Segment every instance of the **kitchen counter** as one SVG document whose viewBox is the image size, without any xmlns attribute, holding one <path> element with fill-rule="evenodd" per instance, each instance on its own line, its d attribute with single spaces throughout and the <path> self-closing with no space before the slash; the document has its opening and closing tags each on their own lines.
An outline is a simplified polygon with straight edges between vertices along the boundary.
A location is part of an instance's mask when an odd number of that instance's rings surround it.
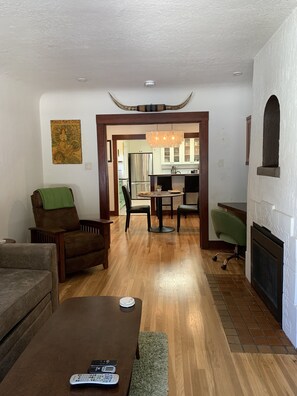
<svg viewBox="0 0 297 396">
<path fill-rule="evenodd" d="M 167 176 L 195 176 L 199 175 L 199 173 L 173 173 L 175 174 L 167 173 L 169 174 L 165 173 L 161 173 L 163 174 L 149 174 L 150 177 Z"/>
</svg>

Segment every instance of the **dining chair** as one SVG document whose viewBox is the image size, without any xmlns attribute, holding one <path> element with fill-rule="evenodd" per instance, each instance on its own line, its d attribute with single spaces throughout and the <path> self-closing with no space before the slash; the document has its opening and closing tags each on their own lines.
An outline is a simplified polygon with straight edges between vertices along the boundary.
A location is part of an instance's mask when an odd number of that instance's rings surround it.
<svg viewBox="0 0 297 396">
<path fill-rule="evenodd" d="M 150 233 L 151 225 L 150 210 L 150 206 L 148 205 L 142 205 L 132 206 L 132 203 L 130 193 L 127 188 L 126 186 L 122 186 L 122 190 L 124 197 L 126 208 L 126 216 L 125 233 L 129 227 L 130 221 L 130 217 L 131 213 L 143 213 L 147 214 L 147 224 L 148 230 Z"/>
<path fill-rule="evenodd" d="M 199 175 L 192 175 L 190 176 L 185 176 L 184 188 L 183 192 L 184 192 L 183 200 L 183 204 L 187 205 L 187 197 L 189 194 L 198 193 L 199 193 Z"/>
<path fill-rule="evenodd" d="M 199 195 L 197 199 L 197 204 L 182 204 L 178 206 L 177 211 L 177 232 L 179 232 L 180 226 L 180 219 L 181 215 L 184 215 L 185 217 L 189 214 L 198 214 L 199 216 Z"/>
</svg>

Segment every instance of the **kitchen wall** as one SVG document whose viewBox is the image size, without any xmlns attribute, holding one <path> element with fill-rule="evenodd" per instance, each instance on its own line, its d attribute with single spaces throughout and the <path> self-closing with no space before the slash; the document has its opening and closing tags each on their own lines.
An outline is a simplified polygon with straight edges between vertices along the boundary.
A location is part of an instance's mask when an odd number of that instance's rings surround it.
<svg viewBox="0 0 297 396">
<path fill-rule="evenodd" d="M 74 92 L 57 92 L 47 93 L 42 96 L 40 103 L 40 109 L 44 182 L 47 185 L 67 184 L 73 187 L 80 215 L 91 217 L 98 216 L 99 208 L 98 176 L 97 161 L 96 114 L 107 114 L 126 113 L 114 105 L 106 91 L 88 91 L 86 86 L 85 90 Z M 144 88 L 137 91 L 124 91 L 112 92 L 123 103 L 135 104 L 142 103 L 179 103 L 193 90 L 193 98 L 183 111 L 209 111 L 209 194 L 210 208 L 215 207 L 218 201 L 239 201 L 246 200 L 247 178 L 248 168 L 245 164 L 245 145 L 246 117 L 251 114 L 251 86 L 239 83 L 235 80 L 233 85 L 212 85 L 170 90 L 152 89 L 148 90 Z M 51 153 L 50 120 L 81 119 L 82 135 L 83 165 L 52 165 Z M 216 239 L 211 225 L 211 239 Z"/>
<path fill-rule="evenodd" d="M 296 137 L 297 123 L 297 77 L 296 70 L 297 48 L 297 9 L 279 29 L 255 58 L 254 67 L 252 124 L 251 137 L 251 145 L 248 188 L 248 225 L 246 275 L 250 280 L 251 272 L 251 255 L 250 226 L 255 222 L 267 228 L 275 235 L 284 242 L 284 269 L 283 292 L 283 329 L 294 345 L 297 346 L 297 261 L 296 257 L 297 217 L 297 141 Z M 280 124 L 279 155 L 280 177 L 257 176 L 257 167 L 262 166 L 263 122 L 263 116 L 266 103 L 271 95 L 276 95 L 280 104 Z"/>
</svg>

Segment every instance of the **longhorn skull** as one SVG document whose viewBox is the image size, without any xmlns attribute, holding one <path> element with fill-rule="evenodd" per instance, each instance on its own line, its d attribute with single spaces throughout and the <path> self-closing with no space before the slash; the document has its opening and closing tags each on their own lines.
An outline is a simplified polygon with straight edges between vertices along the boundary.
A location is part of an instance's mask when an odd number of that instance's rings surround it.
<svg viewBox="0 0 297 396">
<path fill-rule="evenodd" d="M 114 103 L 120 108 L 127 111 L 151 112 L 158 112 L 168 110 L 177 110 L 181 109 L 187 105 L 190 100 L 192 96 L 193 92 L 192 92 L 187 99 L 183 102 L 177 105 L 154 104 L 143 105 L 131 106 L 124 105 L 118 101 L 109 93 L 110 96 Z"/>
</svg>

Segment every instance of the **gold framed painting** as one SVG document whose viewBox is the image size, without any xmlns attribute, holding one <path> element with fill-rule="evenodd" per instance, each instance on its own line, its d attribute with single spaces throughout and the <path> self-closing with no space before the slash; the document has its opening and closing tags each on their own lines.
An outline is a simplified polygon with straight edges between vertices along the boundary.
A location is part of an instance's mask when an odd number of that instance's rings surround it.
<svg viewBox="0 0 297 396">
<path fill-rule="evenodd" d="M 81 124 L 80 120 L 51 120 L 51 127 L 52 149 L 52 158 L 53 164 L 81 164 L 82 162 L 81 132 Z"/>
</svg>

